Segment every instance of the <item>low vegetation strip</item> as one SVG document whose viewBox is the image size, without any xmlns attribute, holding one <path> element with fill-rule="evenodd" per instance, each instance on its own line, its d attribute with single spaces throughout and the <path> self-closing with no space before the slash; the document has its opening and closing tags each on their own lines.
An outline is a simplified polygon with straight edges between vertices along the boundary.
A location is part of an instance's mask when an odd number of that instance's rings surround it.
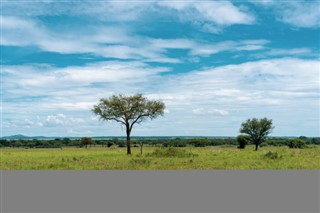
<svg viewBox="0 0 320 213">
<path fill-rule="evenodd" d="M 180 147 L 175 148 L 169 147 L 165 147 L 161 148 L 157 147 L 146 146 L 142 155 L 140 155 L 139 147 L 132 147 L 132 155 L 126 155 L 126 147 L 88 147 L 87 149 L 81 148 L 65 148 L 61 149 L 49 148 L 26 149 L 22 148 L 4 148 L 0 149 L 1 158 L 0 165 L 0 170 L 129 170 L 133 169 L 138 170 L 185 170 L 192 169 L 201 170 L 222 169 L 233 170 L 243 169 L 248 170 L 271 169 L 303 169 L 320 170 L 320 146 L 315 145 L 311 147 L 302 149 L 290 148 L 286 146 L 277 147 L 273 146 L 261 147 L 258 151 L 254 151 L 255 147 L 252 144 L 243 149 L 238 149 L 234 146 L 188 147 Z"/>
</svg>

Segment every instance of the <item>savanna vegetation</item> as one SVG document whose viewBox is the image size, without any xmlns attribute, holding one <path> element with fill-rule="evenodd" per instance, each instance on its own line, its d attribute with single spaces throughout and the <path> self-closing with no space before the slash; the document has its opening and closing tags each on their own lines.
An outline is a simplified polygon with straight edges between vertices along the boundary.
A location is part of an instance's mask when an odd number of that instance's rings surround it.
<svg viewBox="0 0 320 213">
<path fill-rule="evenodd" d="M 113 146 L 109 147 L 93 147 L 83 148 L 69 147 L 61 149 L 45 148 L 32 149 L 18 148 L 11 148 L 1 149 L 1 158 L 0 169 L 3 170 L 124 170 L 130 170 L 134 169 L 143 170 L 158 170 L 195 169 L 199 170 L 210 169 L 290 169 L 320 169 L 320 146 L 315 145 L 300 149 L 283 146 L 278 147 L 272 146 L 265 146 L 256 151 L 254 145 L 249 145 L 244 149 L 239 149 L 232 145 L 222 145 L 218 146 L 196 147 L 191 146 L 183 147 L 156 147 L 148 146 L 144 147 L 144 152 L 141 156 L 139 147 L 132 147 L 132 155 L 126 155 L 126 147 L 119 147 Z"/>
<path fill-rule="evenodd" d="M 246 137 L 241 136 L 236 138 L 155 138 L 132 138 L 132 154 L 127 156 L 126 138 L 94 138 L 90 139 L 86 138 L 77 139 L 63 138 L 50 139 L 10 140 L 4 139 L 0 140 L 1 149 L 0 150 L 1 158 L 0 169 L 7 170 L 51 169 L 54 170 L 78 170 L 87 169 L 91 170 L 110 169 L 141 169 L 145 170 L 162 169 L 320 169 L 320 138 L 309 138 L 302 136 L 298 138 L 268 138 L 265 142 L 261 144 L 259 150 L 255 152 L 255 145 Z M 245 148 L 239 149 L 239 137 L 241 143 L 244 140 L 246 144 Z M 144 150 L 142 155 L 140 144 L 144 144 Z"/>
</svg>

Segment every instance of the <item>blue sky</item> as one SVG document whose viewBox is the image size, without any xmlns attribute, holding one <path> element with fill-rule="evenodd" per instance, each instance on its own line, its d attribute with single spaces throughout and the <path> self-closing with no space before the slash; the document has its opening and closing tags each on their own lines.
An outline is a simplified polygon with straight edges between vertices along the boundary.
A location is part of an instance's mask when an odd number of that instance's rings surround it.
<svg viewBox="0 0 320 213">
<path fill-rule="evenodd" d="M 120 93 L 129 94 L 142 93 L 151 99 L 159 99 L 165 102 L 166 106 L 165 116 L 136 126 L 133 130 L 132 135 L 151 136 L 234 136 L 239 134 L 240 125 L 245 119 L 267 117 L 273 120 L 275 128 L 272 136 L 320 136 L 319 85 L 320 5 L 319 1 L 160 1 L 12 1 L 2 1 L 1 20 L 1 61 L 2 135 L 22 134 L 26 135 L 65 136 L 108 136 L 125 135 L 124 129 L 117 123 L 100 121 L 92 114 L 91 109 L 101 98 Z"/>
</svg>

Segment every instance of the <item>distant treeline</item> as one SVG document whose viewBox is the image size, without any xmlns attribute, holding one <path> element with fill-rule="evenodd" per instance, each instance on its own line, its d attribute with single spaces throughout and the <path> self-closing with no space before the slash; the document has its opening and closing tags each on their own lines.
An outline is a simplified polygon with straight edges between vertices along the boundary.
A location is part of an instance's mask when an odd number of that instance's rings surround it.
<svg viewBox="0 0 320 213">
<path fill-rule="evenodd" d="M 132 147 L 139 147 L 142 143 L 144 146 L 167 147 L 184 147 L 188 146 L 201 147 L 209 146 L 232 145 L 237 146 L 238 144 L 237 139 L 232 137 L 228 138 L 194 138 L 190 139 L 182 138 L 166 139 L 160 138 L 156 139 L 132 139 Z M 54 139 L 0 139 L 0 147 L 32 148 L 51 148 L 74 147 L 83 147 L 87 144 L 83 144 L 81 139 L 59 138 Z M 126 142 L 124 138 L 98 139 L 93 138 L 88 146 L 113 147 L 126 147 Z M 268 139 L 260 146 L 287 146 L 291 138 L 273 137 Z M 320 137 L 309 137 L 302 136 L 298 138 L 304 140 L 306 144 L 320 145 Z"/>
</svg>

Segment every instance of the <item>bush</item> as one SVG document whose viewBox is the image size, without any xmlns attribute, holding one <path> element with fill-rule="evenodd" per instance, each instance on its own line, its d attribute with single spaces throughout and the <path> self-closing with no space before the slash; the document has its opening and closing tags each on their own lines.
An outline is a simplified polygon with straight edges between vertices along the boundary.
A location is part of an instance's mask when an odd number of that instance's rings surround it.
<svg viewBox="0 0 320 213">
<path fill-rule="evenodd" d="M 310 141 L 311 145 L 312 144 L 320 145 L 320 138 L 319 137 L 317 138 L 312 138 Z"/>
<path fill-rule="evenodd" d="M 107 142 L 107 147 L 110 148 L 113 144 L 114 146 L 114 143 L 110 141 Z"/>
<path fill-rule="evenodd" d="M 270 145 L 267 143 L 263 143 L 259 146 L 262 147 L 268 147 Z"/>
<path fill-rule="evenodd" d="M 184 141 L 180 140 L 175 140 L 177 141 L 173 141 L 172 144 L 173 147 L 186 147 L 187 145 L 188 144 Z"/>
<path fill-rule="evenodd" d="M 277 154 L 279 153 L 275 152 L 272 152 L 271 151 L 267 152 L 264 156 L 265 158 L 274 159 L 280 159 L 283 157 Z"/>
<path fill-rule="evenodd" d="M 291 148 L 299 148 L 299 149 L 307 147 L 306 146 L 306 142 L 304 140 L 300 139 L 289 139 L 287 143 L 288 147 Z"/>
<path fill-rule="evenodd" d="M 126 147 L 126 143 L 124 141 L 121 141 L 117 142 L 118 147 Z"/>
<path fill-rule="evenodd" d="M 287 139 L 279 138 L 275 138 L 271 139 L 269 139 L 266 141 L 266 145 L 267 144 L 270 146 L 286 146 L 287 144 Z"/>
<path fill-rule="evenodd" d="M 210 140 L 209 140 L 205 138 L 194 138 L 196 139 L 191 139 L 191 141 L 189 143 L 195 147 L 202 147 L 209 146 L 210 144 Z"/>
<path fill-rule="evenodd" d="M 238 135 L 237 137 L 237 141 L 239 145 L 237 148 L 242 149 L 244 149 L 247 144 L 248 144 L 250 139 L 249 138 L 248 136 L 244 135 Z"/>
</svg>

